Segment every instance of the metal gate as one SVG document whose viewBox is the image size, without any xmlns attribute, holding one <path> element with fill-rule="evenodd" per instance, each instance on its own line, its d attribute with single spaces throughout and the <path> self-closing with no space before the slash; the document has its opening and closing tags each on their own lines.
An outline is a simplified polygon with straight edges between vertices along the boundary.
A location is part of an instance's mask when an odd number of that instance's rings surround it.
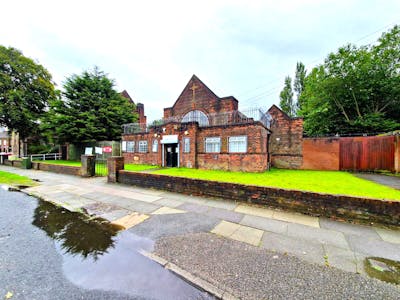
<svg viewBox="0 0 400 300">
<path fill-rule="evenodd" d="M 107 176 L 108 174 L 107 163 L 107 159 L 103 158 L 96 157 L 95 164 L 95 176 Z"/>
<path fill-rule="evenodd" d="M 395 136 L 383 136 L 379 137 L 375 136 L 376 137 L 363 137 L 341 138 L 340 141 L 340 170 L 368 171 L 379 170 L 383 170 L 394 171 L 394 162 L 395 140 Z"/>
</svg>

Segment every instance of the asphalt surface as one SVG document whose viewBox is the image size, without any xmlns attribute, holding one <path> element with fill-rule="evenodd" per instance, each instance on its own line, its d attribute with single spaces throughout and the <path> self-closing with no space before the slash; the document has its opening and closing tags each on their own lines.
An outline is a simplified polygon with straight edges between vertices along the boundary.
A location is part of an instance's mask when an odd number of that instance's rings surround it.
<svg viewBox="0 0 400 300">
<path fill-rule="evenodd" d="M 209 299 L 208 295 L 204 294 L 152 261 L 138 254 L 135 250 L 142 247 L 149 249 L 153 243 L 147 239 L 140 238 L 126 231 L 118 235 L 113 246 L 102 255 L 95 260 L 91 259 L 85 259 L 75 253 L 67 253 L 63 244 L 50 238 L 44 230 L 32 225 L 34 212 L 38 205 L 38 200 L 18 192 L 10 192 L 0 189 L 0 299 L 4 299 L 8 292 L 12 293 L 12 299 Z"/>
<path fill-rule="evenodd" d="M 243 299 L 400 299 L 400 287 L 374 279 L 370 279 L 355 273 L 345 272 L 338 269 L 307 263 L 295 257 L 265 250 L 239 242 L 222 238 L 208 233 L 196 233 L 179 236 L 162 237 L 156 244 L 155 253 L 197 276 L 205 278 L 218 287 Z"/>
<path fill-rule="evenodd" d="M 356 173 L 355 175 L 358 177 L 375 182 L 382 185 L 385 185 L 392 188 L 400 190 L 400 177 L 396 176 L 391 176 L 378 174 L 366 173 Z"/>
</svg>

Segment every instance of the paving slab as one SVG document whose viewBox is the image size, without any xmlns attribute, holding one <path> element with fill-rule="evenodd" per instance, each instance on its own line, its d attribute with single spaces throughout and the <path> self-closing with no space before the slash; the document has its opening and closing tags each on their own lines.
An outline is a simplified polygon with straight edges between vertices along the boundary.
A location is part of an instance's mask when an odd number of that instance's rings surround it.
<svg viewBox="0 0 400 300">
<path fill-rule="evenodd" d="M 259 246 L 263 235 L 264 231 L 250 227 L 241 225 L 239 227 L 230 237 L 232 239 L 246 243 L 255 246 Z"/>
<path fill-rule="evenodd" d="M 395 231 L 395 230 L 384 229 L 382 228 L 376 227 L 375 230 L 377 233 L 384 241 L 396 244 L 400 244 L 400 230 Z"/>
<path fill-rule="evenodd" d="M 345 234 L 353 235 L 357 235 L 370 238 L 374 238 L 375 239 L 380 240 L 380 236 L 377 233 L 372 227 L 359 225 L 351 224 L 343 222 L 335 221 L 324 218 L 320 218 L 320 224 L 321 228 L 327 229 L 330 230 L 339 231 Z"/>
<path fill-rule="evenodd" d="M 175 214 L 186 213 L 186 211 L 172 208 L 163 206 L 150 214 L 154 215 L 171 214 Z"/>
<path fill-rule="evenodd" d="M 161 207 L 160 205 L 155 205 L 157 204 L 143 202 L 131 199 L 129 203 L 130 204 L 126 204 L 123 206 L 121 205 L 123 208 L 135 211 L 142 213 L 147 214 L 151 213 L 155 211 Z"/>
<path fill-rule="evenodd" d="M 144 214 L 139 214 L 135 212 L 129 215 L 123 217 L 119 219 L 113 221 L 112 224 L 122 226 L 126 229 L 128 229 L 144 221 L 150 217 Z"/>
<path fill-rule="evenodd" d="M 359 253 L 369 256 L 373 256 L 385 258 L 400 261 L 400 245 L 378 240 L 365 238 L 360 236 L 353 235 L 349 235 L 346 237 L 352 250 Z"/>
<path fill-rule="evenodd" d="M 302 214 L 293 213 L 281 211 L 275 211 L 273 215 L 273 218 L 277 220 L 293 223 L 305 225 L 311 227 L 319 228 L 320 227 L 319 222 L 319 218 L 315 217 L 309 216 Z"/>
<path fill-rule="evenodd" d="M 177 207 L 178 208 L 187 211 L 189 211 L 201 214 L 204 213 L 206 213 L 210 208 L 207 206 L 194 203 L 184 203 Z"/>
<path fill-rule="evenodd" d="M 111 211 L 107 213 L 101 214 L 99 214 L 99 218 L 100 217 L 107 220 L 111 222 L 126 216 L 132 213 L 132 211 L 127 210 L 123 209 L 119 209 L 117 210 Z"/>
<path fill-rule="evenodd" d="M 347 242 L 343 233 L 331 230 L 324 229 L 320 228 L 315 228 L 299 224 L 288 223 L 288 236 L 294 237 L 310 241 L 313 241 L 324 244 L 329 244 L 345 249 L 349 249 L 349 246 Z"/>
<path fill-rule="evenodd" d="M 222 221 L 209 232 L 226 237 L 230 237 L 240 226 L 239 224 L 225 221 Z"/>
<path fill-rule="evenodd" d="M 223 209 L 228 210 L 233 210 L 236 208 L 237 204 L 237 203 L 232 201 L 218 200 L 209 200 L 204 204 L 211 207 Z"/>
<path fill-rule="evenodd" d="M 296 238 L 270 232 L 265 232 L 262 239 L 261 246 L 263 248 L 273 251 L 290 254 L 311 263 L 317 263 L 321 265 L 325 264 L 324 256 L 325 254 L 322 243 L 314 242 Z"/>
<path fill-rule="evenodd" d="M 182 194 L 173 193 L 167 192 L 165 192 L 159 196 L 163 197 L 161 198 L 173 199 L 181 201 L 185 203 L 206 204 L 205 203 L 210 199 L 206 198 L 193 196 L 190 196 Z"/>
<path fill-rule="evenodd" d="M 140 193 L 132 191 L 120 191 L 113 189 L 109 189 L 109 193 L 115 196 L 118 196 L 130 199 L 138 200 L 141 201 L 151 203 L 155 201 L 159 200 L 162 198 L 159 196 L 147 195 L 143 193 Z"/>
<path fill-rule="evenodd" d="M 175 208 L 183 204 L 183 202 L 179 200 L 166 198 L 161 198 L 161 199 L 154 202 L 153 203 L 158 205 L 165 206 L 173 208 Z"/>
<path fill-rule="evenodd" d="M 205 214 L 211 216 L 228 221 L 238 223 L 242 220 L 244 216 L 243 214 L 228 210 L 218 208 L 214 208 L 212 207 L 205 212 Z"/>
<path fill-rule="evenodd" d="M 199 214 L 190 212 L 182 214 L 153 215 L 143 223 L 129 229 L 129 231 L 137 235 L 147 237 L 151 239 L 156 240 L 161 237 L 182 235 L 188 233 L 209 232 L 220 221 L 216 218 Z"/>
<path fill-rule="evenodd" d="M 332 245 L 326 244 L 328 245 L 324 245 L 325 255 L 326 255 L 326 259 L 330 266 L 338 268 L 349 272 L 353 272 L 356 273 L 357 271 L 357 262 L 355 254 L 353 251 L 346 249 L 339 248 Z"/>
<path fill-rule="evenodd" d="M 242 204 L 239 204 L 234 210 L 234 211 L 245 214 L 250 215 L 252 215 L 267 218 L 272 218 L 275 211 L 271 209 L 254 206 Z"/>
<path fill-rule="evenodd" d="M 240 224 L 256 228 L 267 231 L 276 233 L 285 234 L 287 233 L 288 223 L 286 222 L 281 221 L 272 219 L 269 219 L 257 216 L 251 215 L 245 215 L 241 221 L 240 220 Z"/>
</svg>

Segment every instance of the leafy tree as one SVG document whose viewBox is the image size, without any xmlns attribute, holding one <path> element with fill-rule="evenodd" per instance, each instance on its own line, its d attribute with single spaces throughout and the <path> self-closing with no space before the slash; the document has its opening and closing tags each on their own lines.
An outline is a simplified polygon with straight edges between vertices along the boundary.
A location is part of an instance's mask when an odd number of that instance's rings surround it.
<svg viewBox="0 0 400 300">
<path fill-rule="evenodd" d="M 283 89 L 280 94 L 280 106 L 282 110 L 282 111 L 286 112 L 289 116 L 294 116 L 295 114 L 295 109 L 293 101 L 293 93 L 291 83 L 291 79 L 288 75 L 285 79 L 285 84 Z"/>
<path fill-rule="evenodd" d="M 8 127 L 9 130 L 14 130 L 18 132 L 21 140 L 24 140 L 38 130 L 39 126 L 39 118 L 43 115 L 48 104 L 48 101 L 55 98 L 55 92 L 50 73 L 42 66 L 35 62 L 31 59 L 26 57 L 18 50 L 11 47 L 7 48 L 0 45 L 0 125 Z"/>
<path fill-rule="evenodd" d="M 353 45 L 347 45 L 338 49 L 336 53 L 329 54 L 322 65 L 315 67 L 304 80 L 304 89 L 300 96 L 301 104 L 301 113 L 305 121 L 304 125 L 306 133 L 310 135 L 336 133 L 382 132 L 400 129 L 400 27 L 396 26 L 391 30 L 383 35 L 375 45 L 357 47 Z"/>
<path fill-rule="evenodd" d="M 106 140 L 117 140 L 121 138 L 121 125 L 125 123 L 130 123 L 135 121 L 136 117 L 134 113 L 135 108 L 134 104 L 119 94 L 114 88 L 114 84 L 113 80 L 109 79 L 106 74 L 95 67 L 93 71 L 85 71 L 80 75 L 73 75 L 67 79 L 64 85 L 64 91 L 61 98 L 51 102 L 49 113 L 44 124 L 44 128 L 56 134 L 56 140 L 60 143 L 68 142 L 77 144 L 87 142 Z"/>
<path fill-rule="evenodd" d="M 304 83 L 306 75 L 306 70 L 304 64 L 301 62 L 297 62 L 296 67 L 295 77 L 294 82 L 294 90 L 296 94 L 296 109 L 301 109 L 301 105 L 300 96 L 304 89 Z"/>
</svg>

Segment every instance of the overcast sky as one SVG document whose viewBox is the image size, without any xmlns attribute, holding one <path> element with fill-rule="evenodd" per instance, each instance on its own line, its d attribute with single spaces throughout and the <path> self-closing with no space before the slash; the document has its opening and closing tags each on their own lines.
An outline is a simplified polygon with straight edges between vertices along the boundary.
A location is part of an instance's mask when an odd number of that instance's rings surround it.
<svg viewBox="0 0 400 300">
<path fill-rule="evenodd" d="M 220 97 L 234 95 L 239 101 L 239 108 L 256 107 L 268 107 L 279 102 L 279 95 L 286 74 L 293 77 L 296 61 L 302 61 L 308 70 L 322 61 L 328 53 L 347 43 L 366 44 L 373 42 L 385 31 L 389 30 L 395 23 L 400 24 L 400 0 L 361 1 L 343 0 L 254 1 L 216 0 L 188 1 L 142 1 L 116 0 L 112 1 L 64 0 L 53 1 L 9 0 L 0 4 L 0 44 L 17 48 L 46 67 L 50 72 L 59 89 L 67 76 L 79 73 L 96 65 L 116 81 L 118 91 L 126 89 L 136 102 L 143 102 L 149 120 L 161 118 L 164 107 L 172 106 L 191 76 L 195 74 Z"/>
</svg>

